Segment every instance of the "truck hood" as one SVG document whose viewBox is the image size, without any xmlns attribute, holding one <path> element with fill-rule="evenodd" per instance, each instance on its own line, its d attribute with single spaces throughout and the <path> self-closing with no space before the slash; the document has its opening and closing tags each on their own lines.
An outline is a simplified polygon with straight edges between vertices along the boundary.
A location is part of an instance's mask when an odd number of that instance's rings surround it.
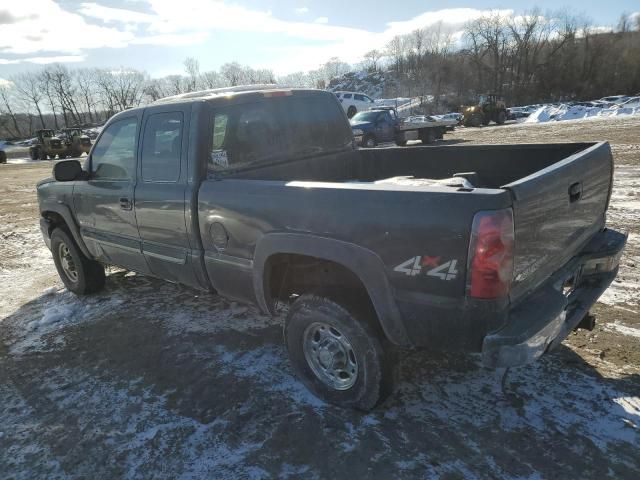
<svg viewBox="0 0 640 480">
<path fill-rule="evenodd" d="M 352 129 L 356 129 L 368 130 L 372 128 L 373 126 L 372 122 L 352 122 L 351 125 Z"/>
</svg>

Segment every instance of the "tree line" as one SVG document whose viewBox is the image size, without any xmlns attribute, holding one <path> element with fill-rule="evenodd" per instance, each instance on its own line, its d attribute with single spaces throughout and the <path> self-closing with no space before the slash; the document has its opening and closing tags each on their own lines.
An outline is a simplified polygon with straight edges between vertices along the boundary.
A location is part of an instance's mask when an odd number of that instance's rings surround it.
<svg viewBox="0 0 640 480">
<path fill-rule="evenodd" d="M 350 66 L 336 58 L 331 59 L 316 70 L 277 77 L 269 69 L 254 69 L 235 62 L 223 64 L 219 70 L 201 72 L 199 62 L 193 58 L 187 58 L 184 63 L 184 73 L 157 78 L 152 78 L 145 72 L 132 69 L 90 69 L 84 68 L 72 69 L 60 64 L 49 65 L 39 70 L 26 72 L 10 77 L 8 83 L 0 85 L 0 138 L 23 138 L 33 135 L 34 131 L 41 128 L 57 129 L 68 126 L 88 126 L 101 124 L 115 113 L 169 96 L 200 90 L 250 84 L 270 84 L 277 83 L 295 86 L 305 86 L 323 88 L 332 78 L 348 71 Z"/>
<path fill-rule="evenodd" d="M 275 83 L 296 87 L 327 88 L 331 80 L 355 69 L 382 72 L 391 80 L 382 95 L 389 96 L 423 96 L 433 99 L 426 110 L 439 112 L 472 102 L 480 93 L 495 93 L 504 97 L 509 105 L 596 98 L 608 94 L 640 92 L 640 16 L 622 15 L 615 30 L 604 31 L 595 27 L 589 21 L 568 12 L 541 13 L 537 8 L 519 16 L 506 16 L 495 13 L 481 17 L 466 24 L 462 32 L 451 30 L 441 23 L 392 38 L 384 49 L 367 51 L 360 64 L 352 66 L 334 57 L 315 70 L 276 77 L 269 69 L 256 69 L 233 62 L 222 65 L 218 70 L 201 72 L 198 59 L 187 58 L 184 63 L 184 73 L 153 79 L 145 72 L 132 69 L 74 69 L 58 64 L 12 76 L 7 84 L 0 84 L 0 138 L 25 138 L 39 128 L 100 124 L 117 112 L 168 96 L 204 89 L 250 84 Z"/>
<path fill-rule="evenodd" d="M 398 94 L 409 96 L 432 95 L 435 101 L 431 108 L 438 109 L 438 101 L 444 100 L 452 106 L 472 103 L 480 93 L 494 93 L 504 97 L 508 105 L 521 105 L 535 103 L 592 99 L 614 94 L 634 94 L 640 92 L 640 15 L 622 14 L 616 28 L 607 30 L 593 26 L 590 21 L 565 11 L 542 14 L 537 8 L 520 16 L 504 16 L 496 13 L 484 16 L 466 24 L 461 38 L 454 37 L 460 32 L 453 32 L 439 24 L 391 39 L 383 52 L 373 51 L 365 55 L 365 63 L 370 70 L 379 69 L 380 59 L 384 59 L 398 81 Z"/>
</svg>

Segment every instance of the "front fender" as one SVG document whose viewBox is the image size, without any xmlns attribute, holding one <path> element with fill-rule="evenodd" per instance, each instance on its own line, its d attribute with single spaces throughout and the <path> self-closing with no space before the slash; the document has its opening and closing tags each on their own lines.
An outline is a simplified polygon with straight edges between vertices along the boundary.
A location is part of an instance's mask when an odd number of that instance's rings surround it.
<svg viewBox="0 0 640 480">
<path fill-rule="evenodd" d="M 300 254 L 334 262 L 352 271 L 360 280 L 365 287 L 375 309 L 383 331 L 391 342 L 398 345 L 409 345 L 408 336 L 394 299 L 391 286 L 385 273 L 385 266 L 379 256 L 370 250 L 348 242 L 308 234 L 288 233 L 275 233 L 265 235 L 256 246 L 253 265 L 253 281 L 255 294 L 258 304 L 263 311 L 273 313 L 273 307 L 267 297 L 267 278 L 265 268 L 269 257 L 275 254 Z"/>
<path fill-rule="evenodd" d="M 80 234 L 79 228 L 73 216 L 71 209 L 66 204 L 55 203 L 57 204 L 43 204 L 41 207 L 41 214 L 44 218 L 48 212 L 54 213 L 62 217 L 69 231 L 83 254 L 88 258 L 94 258 L 87 248 Z"/>
</svg>

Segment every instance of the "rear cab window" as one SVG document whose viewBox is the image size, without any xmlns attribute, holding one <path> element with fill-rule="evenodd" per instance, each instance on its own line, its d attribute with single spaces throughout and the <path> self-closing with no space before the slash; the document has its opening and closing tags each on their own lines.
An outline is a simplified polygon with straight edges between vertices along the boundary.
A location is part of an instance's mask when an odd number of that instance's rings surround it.
<svg viewBox="0 0 640 480">
<path fill-rule="evenodd" d="M 210 173 L 229 171 L 279 161 L 316 154 L 330 153 L 351 148 L 352 138 L 351 129 L 345 125 L 343 110 L 337 102 L 329 101 L 325 95 L 299 96 L 294 95 L 278 98 L 269 98 L 251 103 L 232 105 L 214 109 L 211 121 L 211 147 L 208 169 Z"/>
</svg>

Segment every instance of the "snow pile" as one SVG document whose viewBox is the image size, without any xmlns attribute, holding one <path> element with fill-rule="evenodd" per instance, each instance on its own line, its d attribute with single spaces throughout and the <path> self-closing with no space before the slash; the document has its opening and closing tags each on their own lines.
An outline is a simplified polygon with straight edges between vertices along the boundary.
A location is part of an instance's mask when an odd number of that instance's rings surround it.
<svg viewBox="0 0 640 480">
<path fill-rule="evenodd" d="M 626 115 L 636 115 L 640 114 L 640 108 L 606 108 L 577 105 L 560 104 L 562 105 L 546 105 L 541 107 L 530 114 L 523 123 L 543 123 L 553 121 L 580 120 L 590 118 L 596 118 Z"/>
<path fill-rule="evenodd" d="M 373 98 L 379 98 L 383 96 L 384 92 L 395 85 L 395 81 L 390 73 L 377 71 L 375 72 L 358 71 L 356 72 L 349 72 L 339 77 L 334 78 L 329 82 L 328 90 L 333 91 L 350 91 L 363 93 Z"/>
</svg>

